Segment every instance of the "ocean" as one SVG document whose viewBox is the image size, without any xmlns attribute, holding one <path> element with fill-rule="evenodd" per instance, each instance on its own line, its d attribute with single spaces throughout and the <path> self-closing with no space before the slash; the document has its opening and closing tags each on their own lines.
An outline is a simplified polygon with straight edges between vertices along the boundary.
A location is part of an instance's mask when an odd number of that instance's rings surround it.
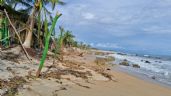
<svg viewBox="0 0 171 96">
<path fill-rule="evenodd" d="M 113 62 L 116 64 L 118 64 L 124 60 L 126 60 L 131 64 L 137 64 L 141 67 L 139 68 L 134 68 L 131 66 L 120 66 L 122 67 L 126 67 L 128 69 L 133 71 L 137 73 L 145 76 L 149 78 L 154 79 L 157 81 L 169 86 L 171 86 L 171 57 L 169 56 L 165 56 L 161 57 L 157 56 L 143 55 L 129 54 L 121 53 L 117 53 L 115 54 L 111 54 L 117 59 Z"/>
</svg>

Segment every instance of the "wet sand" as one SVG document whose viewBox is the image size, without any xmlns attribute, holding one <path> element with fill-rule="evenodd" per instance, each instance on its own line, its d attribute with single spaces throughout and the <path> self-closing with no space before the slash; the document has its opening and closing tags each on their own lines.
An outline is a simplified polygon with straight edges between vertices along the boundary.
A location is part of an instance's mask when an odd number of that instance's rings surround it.
<svg viewBox="0 0 171 96">
<path fill-rule="evenodd" d="M 59 96 L 170 96 L 171 94 L 171 89 L 166 88 L 159 85 L 148 82 L 129 75 L 122 72 L 116 71 L 112 72 L 117 79 L 117 82 L 111 82 L 99 81 L 92 81 L 93 84 L 85 84 L 87 85 L 91 88 L 89 89 L 87 89 L 76 86 L 75 85 L 70 88 L 66 91 L 61 91 L 59 92 Z"/>
</svg>

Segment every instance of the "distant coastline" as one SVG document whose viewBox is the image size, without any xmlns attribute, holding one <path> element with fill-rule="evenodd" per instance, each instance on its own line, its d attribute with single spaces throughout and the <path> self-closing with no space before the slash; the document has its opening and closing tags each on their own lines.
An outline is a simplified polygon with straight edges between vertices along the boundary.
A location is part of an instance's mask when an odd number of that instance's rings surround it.
<svg viewBox="0 0 171 96">
<path fill-rule="evenodd" d="M 118 53 L 122 53 L 130 55 L 135 55 L 143 57 L 148 57 L 145 55 L 147 55 L 151 58 L 153 58 L 165 60 L 171 60 L 171 54 L 167 53 L 168 54 L 157 54 L 157 52 L 142 51 L 135 50 L 137 51 L 132 50 L 120 49 L 112 48 L 114 49 L 110 48 L 109 49 L 105 48 L 93 48 L 96 49 L 101 50 L 112 51 Z"/>
</svg>

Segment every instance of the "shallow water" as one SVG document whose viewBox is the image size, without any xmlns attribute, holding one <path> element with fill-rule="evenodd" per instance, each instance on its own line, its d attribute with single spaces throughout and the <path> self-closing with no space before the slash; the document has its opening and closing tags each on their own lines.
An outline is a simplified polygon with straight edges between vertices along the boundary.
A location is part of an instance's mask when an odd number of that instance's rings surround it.
<svg viewBox="0 0 171 96">
<path fill-rule="evenodd" d="M 128 69 L 144 75 L 145 76 L 150 77 L 148 78 L 152 78 L 158 81 L 167 85 L 171 86 L 171 60 L 167 60 L 154 58 L 143 57 L 130 55 L 124 55 L 116 54 L 112 54 L 116 59 L 115 64 L 119 64 L 121 62 L 125 59 L 131 64 L 136 64 L 140 65 L 141 68 L 134 68 L 130 66 L 126 68 L 128 68 Z M 124 67 L 126 66 L 121 66 Z"/>
</svg>

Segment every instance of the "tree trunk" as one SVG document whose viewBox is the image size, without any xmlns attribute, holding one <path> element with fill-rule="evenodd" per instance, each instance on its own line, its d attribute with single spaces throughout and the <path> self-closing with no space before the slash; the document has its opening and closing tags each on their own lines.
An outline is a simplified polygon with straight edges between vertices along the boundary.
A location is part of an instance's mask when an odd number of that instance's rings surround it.
<svg viewBox="0 0 171 96">
<path fill-rule="evenodd" d="M 29 48 L 31 47 L 32 36 L 33 32 L 34 24 L 34 20 L 33 13 L 30 18 L 30 26 L 29 31 L 27 35 L 23 44 L 24 47 Z"/>
<path fill-rule="evenodd" d="M 28 26 L 30 26 L 29 29 L 28 33 L 23 44 L 24 47 L 26 48 L 30 48 L 31 46 L 31 44 L 33 32 L 35 20 L 35 18 L 34 18 L 36 14 L 35 15 L 36 11 L 36 7 L 34 6 L 32 13 L 29 18 L 29 20 L 28 20 L 30 25 Z"/>
</svg>

